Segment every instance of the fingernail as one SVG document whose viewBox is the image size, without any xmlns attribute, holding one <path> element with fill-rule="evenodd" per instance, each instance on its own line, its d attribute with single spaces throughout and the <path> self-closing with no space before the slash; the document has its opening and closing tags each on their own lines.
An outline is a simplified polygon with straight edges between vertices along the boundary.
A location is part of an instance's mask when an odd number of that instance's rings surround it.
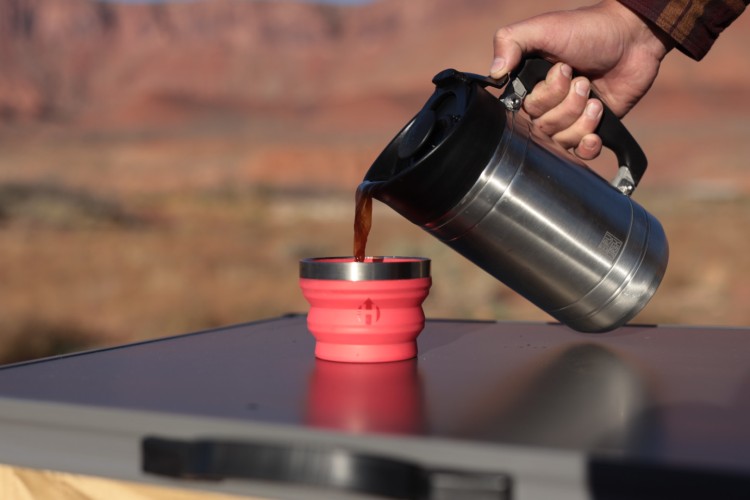
<svg viewBox="0 0 750 500">
<path fill-rule="evenodd" d="M 503 71 L 506 65 L 506 60 L 502 57 L 496 57 L 493 61 L 490 70 L 490 76 L 496 78 L 500 77 L 504 75 Z"/>
<path fill-rule="evenodd" d="M 586 97 L 589 95 L 590 87 L 588 80 L 579 80 L 574 84 L 575 92 L 580 96 Z"/>
<path fill-rule="evenodd" d="M 572 78 L 572 74 L 573 72 L 572 67 L 568 65 L 563 63 L 560 67 L 561 72 L 565 77 L 569 79 Z"/>
<path fill-rule="evenodd" d="M 603 110 L 601 103 L 597 100 L 591 100 L 587 105 L 585 109 L 585 114 L 589 117 L 594 119 L 598 119 L 601 114 Z"/>
</svg>

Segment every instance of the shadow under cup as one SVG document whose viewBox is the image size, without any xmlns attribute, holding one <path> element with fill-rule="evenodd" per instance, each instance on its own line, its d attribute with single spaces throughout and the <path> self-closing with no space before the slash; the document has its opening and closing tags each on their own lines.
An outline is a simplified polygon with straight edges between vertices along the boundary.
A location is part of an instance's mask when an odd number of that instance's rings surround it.
<svg viewBox="0 0 750 500">
<path fill-rule="evenodd" d="M 316 340 L 315 356 L 321 359 L 348 362 L 387 362 L 414 358 L 417 353 L 416 338 L 423 329 L 425 320 L 422 304 L 428 294 L 431 283 L 429 259 L 417 257 L 368 257 L 362 262 L 356 262 L 353 257 L 325 257 L 300 260 L 300 285 L 303 294 L 310 305 L 307 321 L 308 328 Z"/>
</svg>

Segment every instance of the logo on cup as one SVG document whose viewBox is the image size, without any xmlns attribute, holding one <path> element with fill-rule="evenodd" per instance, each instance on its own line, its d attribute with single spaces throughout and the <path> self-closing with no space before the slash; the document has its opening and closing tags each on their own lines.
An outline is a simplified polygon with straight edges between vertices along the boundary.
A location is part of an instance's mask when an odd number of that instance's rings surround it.
<svg viewBox="0 0 750 500">
<path fill-rule="evenodd" d="M 359 322 L 368 325 L 370 325 L 376 322 L 380 319 L 380 308 L 369 298 L 361 304 L 358 308 L 357 318 Z"/>
</svg>

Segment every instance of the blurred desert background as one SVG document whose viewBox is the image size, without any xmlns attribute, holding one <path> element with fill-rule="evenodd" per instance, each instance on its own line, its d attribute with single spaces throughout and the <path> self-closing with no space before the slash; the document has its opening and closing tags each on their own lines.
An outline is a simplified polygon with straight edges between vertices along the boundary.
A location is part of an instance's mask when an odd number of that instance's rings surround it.
<svg viewBox="0 0 750 500">
<path fill-rule="evenodd" d="M 581 6 L 592 2 L 480 0 L 378 0 L 348 4 L 285 1 L 201 0 L 187 2 L 125 3 L 79 0 L 0 0 L 0 362 L 6 363 L 69 351 L 154 338 L 307 310 L 297 286 L 298 260 L 302 257 L 351 254 L 354 189 L 378 153 L 430 96 L 432 75 L 446 67 L 485 74 L 492 58 L 491 38 L 498 27 L 540 12 Z M 750 62 L 745 53 L 750 44 L 750 13 L 721 36 L 712 52 L 699 64 L 676 52 L 669 56 L 653 90 L 624 121 L 650 158 L 650 168 L 634 197 L 662 221 L 670 241 L 671 261 L 663 286 L 636 321 L 652 323 L 741 326 L 750 325 Z M 549 320 L 545 314 L 377 201 L 368 254 L 424 255 L 433 259 L 434 288 L 424 307 L 429 317 L 512 320 Z M 609 177 L 614 171 L 613 158 L 607 154 L 593 165 Z"/>
</svg>

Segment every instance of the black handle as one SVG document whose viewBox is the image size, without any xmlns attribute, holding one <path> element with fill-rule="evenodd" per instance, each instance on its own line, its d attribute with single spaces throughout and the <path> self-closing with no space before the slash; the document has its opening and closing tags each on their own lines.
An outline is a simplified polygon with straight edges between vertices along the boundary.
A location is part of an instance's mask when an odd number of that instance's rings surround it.
<svg viewBox="0 0 750 500">
<path fill-rule="evenodd" d="M 229 440 L 201 439 L 193 441 L 158 437 L 145 437 L 142 442 L 142 469 L 146 472 L 169 477 L 216 481 L 227 478 L 268 481 L 286 484 L 306 485 L 389 498 L 425 500 L 444 498 L 491 498 L 507 500 L 511 497 L 511 479 L 504 473 L 426 469 L 419 465 L 405 460 L 359 453 L 340 448 L 295 444 L 265 443 Z"/>
<path fill-rule="evenodd" d="M 646 170 L 648 162 L 643 150 L 622 122 L 601 99 L 596 93 L 592 91 L 592 96 L 602 101 L 603 113 L 601 120 L 595 131 L 601 137 L 603 145 L 613 151 L 617 157 L 619 168 L 618 175 L 611 183 L 626 195 L 630 195 L 638 184 Z M 513 91 L 521 98 L 525 97 L 525 92 L 530 92 L 537 83 L 545 79 L 548 72 L 552 66 L 550 62 L 540 58 L 526 58 L 511 75 L 508 89 Z M 517 83 L 521 85 L 522 89 L 518 87 Z"/>
</svg>

